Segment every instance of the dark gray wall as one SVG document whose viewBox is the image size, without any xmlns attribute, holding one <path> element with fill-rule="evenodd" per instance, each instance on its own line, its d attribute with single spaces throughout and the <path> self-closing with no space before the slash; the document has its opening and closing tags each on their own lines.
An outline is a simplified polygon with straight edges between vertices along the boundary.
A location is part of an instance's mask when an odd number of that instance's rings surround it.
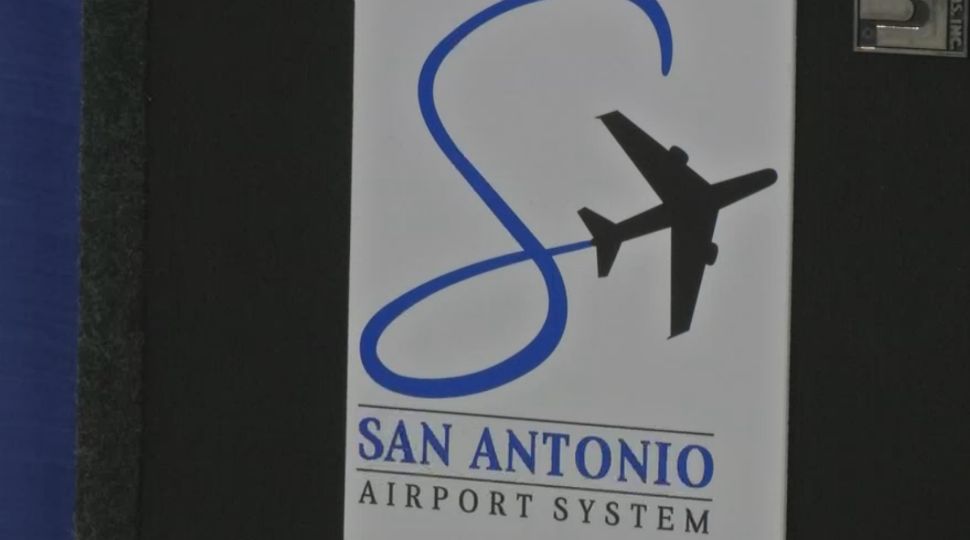
<svg viewBox="0 0 970 540">
<path fill-rule="evenodd" d="M 170 1 L 154 3 L 151 17 L 147 258 L 147 335 L 144 379 L 145 418 L 142 496 L 142 536 L 147 539 L 336 538 L 341 521 L 351 70 L 351 3 L 298 0 L 277 3 Z M 852 2 L 801 2 L 799 8 L 796 200 L 792 348 L 789 539 L 970 538 L 960 500 L 970 472 L 962 461 L 970 452 L 964 420 L 970 412 L 969 381 L 967 212 L 970 201 L 970 141 L 966 129 L 970 84 L 967 61 L 851 53 Z"/>
</svg>

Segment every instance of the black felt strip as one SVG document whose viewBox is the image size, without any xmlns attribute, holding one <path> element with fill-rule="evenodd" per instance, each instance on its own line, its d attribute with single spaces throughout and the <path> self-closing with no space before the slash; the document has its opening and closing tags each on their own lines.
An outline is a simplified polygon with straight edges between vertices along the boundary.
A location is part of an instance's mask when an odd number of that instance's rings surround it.
<svg viewBox="0 0 970 540">
<path fill-rule="evenodd" d="M 141 375 L 143 332 L 143 251 L 145 204 L 145 156 L 144 91 L 147 0 L 86 0 L 84 4 L 84 97 L 81 157 L 82 196 L 81 304 L 78 401 L 76 535 L 79 540 L 131 540 L 137 538 L 141 421 Z"/>
</svg>

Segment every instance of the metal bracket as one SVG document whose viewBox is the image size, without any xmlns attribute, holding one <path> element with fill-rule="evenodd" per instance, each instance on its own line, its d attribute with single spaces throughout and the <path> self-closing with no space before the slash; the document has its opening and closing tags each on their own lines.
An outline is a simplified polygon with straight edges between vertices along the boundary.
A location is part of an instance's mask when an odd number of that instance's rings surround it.
<svg viewBox="0 0 970 540">
<path fill-rule="evenodd" d="M 967 57 L 968 15 L 970 0 L 856 0 L 855 35 L 855 50 L 862 52 L 875 52 L 960 57 Z"/>
</svg>

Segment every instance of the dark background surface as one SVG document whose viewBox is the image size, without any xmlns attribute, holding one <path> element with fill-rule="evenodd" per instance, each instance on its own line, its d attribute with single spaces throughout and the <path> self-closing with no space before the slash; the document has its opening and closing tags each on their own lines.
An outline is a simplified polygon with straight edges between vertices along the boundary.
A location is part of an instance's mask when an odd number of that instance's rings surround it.
<svg viewBox="0 0 970 540">
<path fill-rule="evenodd" d="M 147 293 L 141 519 L 143 539 L 314 539 L 339 537 L 342 517 L 352 46 L 352 3 L 303 0 L 282 2 L 169 0 L 153 3 L 149 25 Z M 967 61 L 852 53 L 852 2 L 801 2 L 799 6 L 795 225 L 790 430 L 789 539 L 851 538 L 856 539 L 970 538 L 962 494 L 970 479 L 968 429 L 970 262 L 968 255 L 970 75 Z"/>
<path fill-rule="evenodd" d="M 965 516 L 966 486 L 970 485 L 970 390 L 970 103 L 970 64 L 968 60 L 851 53 L 853 2 L 799 2 L 794 253 L 789 472 L 789 539 L 798 540 L 821 538 L 886 539 L 921 538 L 970 538 L 970 522 Z"/>
</svg>

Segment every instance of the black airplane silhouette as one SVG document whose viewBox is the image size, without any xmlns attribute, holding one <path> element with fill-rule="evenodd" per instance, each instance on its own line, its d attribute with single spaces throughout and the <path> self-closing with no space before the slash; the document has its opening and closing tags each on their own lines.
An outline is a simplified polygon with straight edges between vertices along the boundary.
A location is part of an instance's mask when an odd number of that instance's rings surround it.
<svg viewBox="0 0 970 540">
<path fill-rule="evenodd" d="M 675 145 L 668 150 L 619 112 L 615 111 L 600 117 L 615 139 L 664 203 L 619 223 L 614 223 L 587 208 L 580 209 L 579 215 L 593 237 L 592 244 L 596 247 L 599 278 L 608 276 L 622 242 L 668 228 L 671 229 L 671 339 L 690 330 L 705 267 L 716 262 L 719 247 L 712 241 L 719 210 L 747 197 L 775 183 L 778 174 L 770 168 L 711 185 L 687 165 L 688 155 Z"/>
</svg>

